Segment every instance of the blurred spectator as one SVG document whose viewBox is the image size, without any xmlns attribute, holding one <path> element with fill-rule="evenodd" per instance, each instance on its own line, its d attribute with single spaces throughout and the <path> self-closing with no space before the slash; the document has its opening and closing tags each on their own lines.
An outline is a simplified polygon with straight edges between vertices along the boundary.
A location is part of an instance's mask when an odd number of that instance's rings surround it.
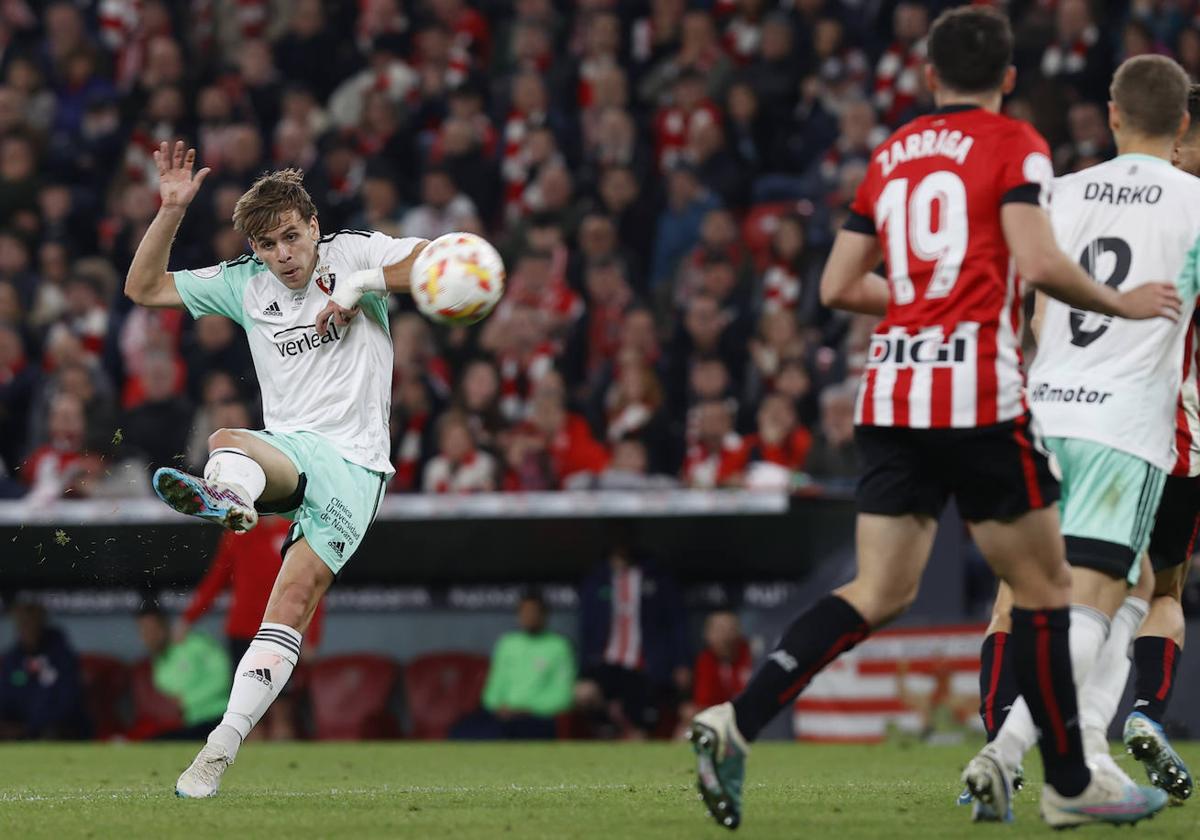
<svg viewBox="0 0 1200 840">
<path fill-rule="evenodd" d="M 48 625 L 44 607 L 38 603 L 23 600 L 9 610 L 17 641 L 0 659 L 0 740 L 21 740 L 79 738 L 88 736 L 89 728 L 84 710 L 81 678 L 78 660 L 64 633 L 58 628 Z"/>
<path fill-rule="evenodd" d="M 669 475 L 651 471 L 649 448 L 641 438 L 632 437 L 616 441 L 611 447 L 612 457 L 605 469 L 595 474 L 578 474 L 566 484 L 568 489 L 586 489 L 606 491 L 618 491 L 663 490 L 678 487 L 678 481 Z"/>
<path fill-rule="evenodd" d="M 929 24 L 927 7 L 922 3 L 907 0 L 896 5 L 893 17 L 894 40 L 884 52 L 877 63 L 874 90 L 874 104 L 889 125 L 898 125 L 913 116 L 911 110 L 916 103 L 924 84 L 921 76 L 926 57 L 926 36 Z"/>
<path fill-rule="evenodd" d="M 186 642 L 193 634 L 193 627 L 212 607 L 222 593 L 229 589 L 230 597 L 224 628 L 230 666 L 230 678 L 260 627 L 274 583 L 282 563 L 282 551 L 290 526 L 288 521 L 280 517 L 264 516 L 256 527 L 245 534 L 223 533 L 208 569 L 194 591 L 191 600 L 171 632 L 176 643 Z M 271 740 L 290 740 L 295 738 L 299 728 L 296 696 L 298 689 L 285 687 L 284 692 L 272 705 L 263 721 L 257 725 L 251 737 L 265 737 Z M 308 658 L 319 647 L 322 635 L 324 607 L 323 601 L 317 607 L 305 636 L 304 654 Z"/>
<path fill-rule="evenodd" d="M 747 463 L 747 485 L 752 486 L 780 486 L 786 488 L 790 483 L 792 473 L 800 471 L 806 465 L 812 440 L 810 432 L 798 423 L 794 406 L 782 395 L 774 394 L 766 397 L 759 406 L 757 420 L 757 432 L 747 437 L 745 443 Z M 768 465 L 778 468 L 771 470 Z"/>
<path fill-rule="evenodd" d="M 1073 171 L 1105 160 L 1115 154 L 1115 147 L 1107 123 L 1107 114 L 1099 104 L 1094 102 L 1080 102 L 1072 105 L 1067 114 L 1069 141 L 1055 149 L 1055 161 L 1062 170 Z"/>
<path fill-rule="evenodd" d="M 183 726 L 175 731 L 156 733 L 156 737 L 174 740 L 191 740 L 203 738 L 219 723 L 224 712 L 232 682 L 232 665 L 229 656 L 214 639 L 193 629 L 177 640 L 172 640 L 167 616 L 156 606 L 148 604 L 140 610 L 137 617 L 138 632 L 151 661 L 154 687 L 163 694 L 177 701 L 182 711 Z"/>
<path fill-rule="evenodd" d="M 641 294 L 648 292 L 650 278 L 645 275 L 653 249 L 656 222 L 651 204 L 646 198 L 648 191 L 640 184 L 634 171 L 628 167 L 616 166 L 604 170 L 598 185 L 598 206 L 616 223 L 620 244 L 638 259 L 639 275 L 630 279 Z"/>
<path fill-rule="evenodd" d="M 667 175 L 667 199 L 666 206 L 658 221 L 657 236 L 651 268 L 650 288 L 655 289 L 672 277 L 680 261 L 696 243 L 699 238 L 702 220 L 707 212 L 718 205 L 718 199 L 702 185 L 692 164 L 677 164 Z"/>
<path fill-rule="evenodd" d="M 786 16 L 776 13 L 767 18 L 763 25 L 757 59 L 750 64 L 746 73 L 746 78 L 755 95 L 766 119 L 773 123 L 786 119 L 794 103 L 798 91 L 801 72 L 800 53 L 794 46 L 794 32 L 790 21 Z"/>
<path fill-rule="evenodd" d="M 666 418 L 663 414 L 665 407 L 665 402 L 662 388 L 653 369 L 633 347 L 623 351 L 616 367 L 616 373 L 605 399 L 605 426 L 607 439 L 614 442 L 634 437 L 651 440 L 659 444 Z"/>
<path fill-rule="evenodd" d="M 624 312 L 632 302 L 633 294 L 625 275 L 625 268 L 615 256 L 603 255 L 596 258 L 585 269 L 586 306 L 583 315 L 576 323 L 565 353 L 564 361 L 568 376 L 575 383 L 586 386 L 594 384 L 611 365 L 618 347 Z"/>
<path fill-rule="evenodd" d="M 825 388 L 820 397 L 821 416 L 819 429 L 813 440 L 804 470 L 818 480 L 846 483 L 860 476 L 860 459 L 854 444 L 854 416 L 857 387 L 852 381 Z"/>
<path fill-rule="evenodd" d="M 250 411 L 244 402 L 239 401 L 239 393 L 231 377 L 222 372 L 214 372 L 206 382 L 201 404 L 194 414 L 184 462 L 201 473 L 208 458 L 208 438 L 219 429 L 248 429 L 253 427 Z"/>
<path fill-rule="evenodd" d="M 0 320 L 0 461 L 10 465 L 19 464 L 28 447 L 30 419 L 38 377 L 36 369 L 30 365 L 21 334 L 12 324 Z"/>
<path fill-rule="evenodd" d="M 747 457 L 746 443 L 733 429 L 733 412 L 726 401 L 718 399 L 707 399 L 695 408 L 695 441 L 689 445 L 683 471 L 683 480 L 686 485 L 693 488 L 709 489 L 742 485 Z"/>
<path fill-rule="evenodd" d="M 522 484 L 521 465 L 527 465 L 532 454 L 548 468 L 548 473 L 543 473 L 549 480 L 552 488 L 557 488 L 577 473 L 600 473 L 608 464 L 609 456 L 606 450 L 593 436 L 584 417 L 567 411 L 561 379 L 553 375 L 544 378 L 539 384 L 534 394 L 530 419 L 526 427 L 518 432 L 522 439 L 532 443 L 533 449 L 522 452 L 519 462 L 509 461 L 510 472 L 505 484 L 511 489 L 546 489 Z"/>
<path fill-rule="evenodd" d="M 493 447 L 497 443 L 498 437 L 505 427 L 505 421 L 500 409 L 500 377 L 495 364 L 487 358 L 477 358 L 470 361 L 462 372 L 451 407 L 464 417 L 474 440 L 482 447 Z"/>
<path fill-rule="evenodd" d="M 1088 0 L 1059 0 L 1055 6 L 1055 37 L 1042 54 L 1040 67 L 1041 73 L 1045 78 L 1059 80 L 1065 87 L 1065 97 L 1069 102 L 1081 98 L 1099 102 L 1105 101 L 1113 67 L 1113 56 L 1094 19 Z"/>
<path fill-rule="evenodd" d="M 121 421 L 123 440 L 128 448 L 142 453 L 152 467 L 169 466 L 181 467 L 186 464 L 188 436 L 193 414 L 193 406 L 186 398 L 178 394 L 176 387 L 177 373 L 174 360 L 164 353 L 154 352 L 144 356 L 141 374 L 145 399 L 138 405 L 125 413 Z"/>
<path fill-rule="evenodd" d="M 50 401 L 48 423 L 48 441 L 32 451 L 21 469 L 22 478 L 30 487 L 27 499 L 31 505 L 43 505 L 60 498 L 80 498 L 89 495 L 90 485 L 101 468 L 101 458 L 85 451 L 86 418 L 82 401 L 75 395 L 61 392 Z"/>
<path fill-rule="evenodd" d="M 556 716 L 566 712 L 572 703 L 575 665 L 570 643 L 565 637 L 546 629 L 547 612 L 545 602 L 538 594 L 526 594 L 520 599 L 517 610 L 518 630 L 505 633 L 497 642 L 493 651 L 480 712 L 457 724 L 451 737 L 471 739 L 553 739 L 556 735 Z"/>
<path fill-rule="evenodd" d="M 742 632 L 737 615 L 733 611 L 719 610 L 711 613 L 705 619 L 703 632 L 704 646 L 695 663 L 692 701 L 697 711 L 732 700 L 743 690 L 752 672 L 753 661 L 749 644 Z"/>
<path fill-rule="evenodd" d="M 652 563 L 635 559 L 624 548 L 618 548 L 582 582 L 580 594 L 581 640 L 581 675 L 575 690 L 577 706 L 594 719 L 602 732 L 621 737 L 644 737 L 656 728 L 664 711 L 673 716 L 679 701 L 688 694 L 691 683 L 690 661 L 684 634 L 683 604 L 676 582 Z"/>
<path fill-rule="evenodd" d="M 497 465 L 490 454 L 477 448 L 467 417 L 449 412 L 441 417 L 437 425 L 438 453 L 425 467 L 422 485 L 425 493 L 463 493 L 490 491 L 496 488 Z"/>
<path fill-rule="evenodd" d="M 431 239 L 451 232 L 480 230 L 481 226 L 475 206 L 468 196 L 460 192 L 447 171 L 443 169 L 428 169 L 423 177 L 422 186 L 422 204 L 407 212 L 400 223 L 404 236 Z"/>
</svg>

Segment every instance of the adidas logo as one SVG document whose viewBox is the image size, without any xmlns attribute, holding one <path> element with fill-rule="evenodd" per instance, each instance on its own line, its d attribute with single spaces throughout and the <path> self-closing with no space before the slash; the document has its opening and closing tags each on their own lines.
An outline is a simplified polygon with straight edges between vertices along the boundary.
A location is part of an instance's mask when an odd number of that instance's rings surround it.
<svg viewBox="0 0 1200 840">
<path fill-rule="evenodd" d="M 281 317 L 283 314 L 281 309 L 277 301 L 272 301 L 272 303 L 262 311 L 264 316 L 277 316 Z"/>
<path fill-rule="evenodd" d="M 336 552 L 339 557 L 343 555 L 345 547 L 344 541 L 340 541 L 330 540 L 327 545 Z"/>
<path fill-rule="evenodd" d="M 255 679 L 270 687 L 272 683 L 270 670 L 262 668 L 248 670 L 241 675 L 251 679 Z"/>
</svg>

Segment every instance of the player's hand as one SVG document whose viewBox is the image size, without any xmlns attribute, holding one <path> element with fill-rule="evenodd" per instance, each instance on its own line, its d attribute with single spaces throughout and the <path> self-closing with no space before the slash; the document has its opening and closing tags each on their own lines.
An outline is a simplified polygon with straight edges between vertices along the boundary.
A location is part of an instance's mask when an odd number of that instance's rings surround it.
<svg viewBox="0 0 1200 840">
<path fill-rule="evenodd" d="M 205 178 L 210 173 L 210 168 L 206 167 L 192 175 L 197 151 L 193 148 L 185 148 L 184 141 L 180 140 L 175 143 L 173 150 L 168 142 L 163 142 L 153 154 L 154 161 L 158 169 L 160 197 L 164 208 L 184 209 L 192 202 Z"/>
<path fill-rule="evenodd" d="M 319 335 L 323 337 L 327 334 L 331 323 L 338 327 L 344 327 L 361 312 L 361 307 L 357 306 L 350 309 L 344 308 L 330 300 L 316 318 L 316 328 Z"/>
<path fill-rule="evenodd" d="M 1182 308 L 1182 300 L 1173 284 L 1155 282 L 1145 284 L 1120 295 L 1120 316 L 1134 320 L 1142 320 L 1162 317 L 1172 321 L 1178 321 Z"/>
</svg>

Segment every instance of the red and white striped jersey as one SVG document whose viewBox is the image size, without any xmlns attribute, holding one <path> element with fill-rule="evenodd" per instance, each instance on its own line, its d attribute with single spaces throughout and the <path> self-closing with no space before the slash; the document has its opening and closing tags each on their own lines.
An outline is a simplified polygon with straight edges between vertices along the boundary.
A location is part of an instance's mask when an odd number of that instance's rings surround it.
<svg viewBox="0 0 1200 840">
<path fill-rule="evenodd" d="M 1197 340 L 1195 320 L 1192 321 L 1185 338 L 1182 382 L 1176 410 L 1175 444 L 1176 460 L 1170 475 L 1189 478 L 1200 476 L 1200 386 L 1198 382 L 1197 369 L 1200 364 L 1200 344 Z"/>
<path fill-rule="evenodd" d="M 1001 205 L 1013 201 L 1037 203 L 1053 176 L 1046 141 L 1028 124 L 975 107 L 951 106 L 910 122 L 876 149 L 845 228 L 878 236 L 885 255 L 891 295 L 887 313 L 872 338 L 854 417 L 857 425 L 921 428 L 970 428 L 992 425 L 1019 417 L 1026 409 L 1019 343 L 1020 307 L 1019 283 L 1001 226 Z"/>
</svg>

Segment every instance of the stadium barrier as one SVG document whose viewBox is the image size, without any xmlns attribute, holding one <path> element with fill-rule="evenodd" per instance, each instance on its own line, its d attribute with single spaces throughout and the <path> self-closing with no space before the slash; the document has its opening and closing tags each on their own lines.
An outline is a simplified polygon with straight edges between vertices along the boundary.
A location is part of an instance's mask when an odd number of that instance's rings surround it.
<svg viewBox="0 0 1200 840">
<path fill-rule="evenodd" d="M 400 585 L 449 586 L 461 582 L 576 581 L 618 544 L 626 544 L 639 556 L 652 557 L 684 581 L 801 579 L 820 559 L 852 544 L 854 508 L 850 499 L 838 496 L 790 496 L 783 492 L 674 490 L 637 492 L 587 491 L 456 496 L 389 496 L 338 585 Z M 207 567 L 221 530 L 175 513 L 153 499 L 65 501 L 35 508 L 21 502 L 0 504 L 0 586 L 7 590 L 94 587 L 174 588 L 195 584 Z"/>
</svg>

